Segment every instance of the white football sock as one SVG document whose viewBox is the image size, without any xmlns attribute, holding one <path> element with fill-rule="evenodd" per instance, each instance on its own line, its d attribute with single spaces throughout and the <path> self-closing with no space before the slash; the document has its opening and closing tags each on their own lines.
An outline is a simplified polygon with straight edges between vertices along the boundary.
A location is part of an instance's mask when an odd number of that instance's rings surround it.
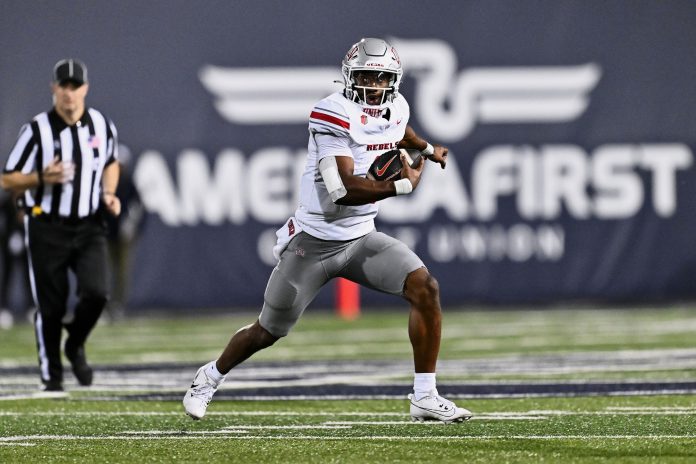
<svg viewBox="0 0 696 464">
<path fill-rule="evenodd" d="M 207 375 L 217 383 L 221 383 L 225 379 L 225 375 L 221 374 L 218 370 L 216 366 L 216 361 L 212 361 L 206 365 L 205 371 Z"/>
<path fill-rule="evenodd" d="M 436 384 L 436 373 L 415 373 L 414 378 L 414 395 L 417 402 L 424 397 L 430 395 L 434 390 L 437 395 Z"/>
</svg>

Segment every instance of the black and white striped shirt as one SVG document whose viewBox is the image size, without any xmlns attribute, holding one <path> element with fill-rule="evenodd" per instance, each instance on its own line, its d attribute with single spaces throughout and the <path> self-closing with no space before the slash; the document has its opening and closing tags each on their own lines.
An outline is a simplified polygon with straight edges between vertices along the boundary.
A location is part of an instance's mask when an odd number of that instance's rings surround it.
<svg viewBox="0 0 696 464">
<path fill-rule="evenodd" d="M 9 156 L 4 171 L 5 173 L 18 172 L 28 174 L 34 171 L 42 171 L 56 157 L 65 162 L 74 162 L 75 172 L 73 180 L 63 184 L 47 185 L 41 184 L 37 188 L 28 190 L 24 194 L 25 204 L 33 213 L 70 218 L 83 218 L 93 214 L 98 210 L 101 193 L 101 179 L 104 168 L 118 159 L 117 140 L 117 132 L 113 123 L 100 112 L 92 108 L 87 108 L 82 117 L 74 126 L 68 126 L 55 109 L 39 114 L 21 128 L 17 141 Z"/>
</svg>

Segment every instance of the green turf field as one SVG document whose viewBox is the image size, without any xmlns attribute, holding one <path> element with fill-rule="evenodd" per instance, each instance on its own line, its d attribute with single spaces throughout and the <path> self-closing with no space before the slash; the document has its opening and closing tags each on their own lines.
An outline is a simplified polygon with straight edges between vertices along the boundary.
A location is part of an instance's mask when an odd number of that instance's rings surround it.
<svg viewBox="0 0 696 464">
<path fill-rule="evenodd" d="M 567 462 L 696 462 L 696 394 L 662 394 L 490 397 L 459 395 L 456 401 L 476 413 L 472 421 L 450 425 L 411 423 L 406 399 L 395 399 L 235 400 L 237 388 L 284 383 L 294 388 L 305 384 L 287 375 L 261 381 L 254 377 L 281 370 L 282 363 L 289 363 L 299 378 L 304 361 L 313 369 L 325 365 L 322 375 L 304 379 L 309 383 L 337 381 L 330 371 L 344 372 L 341 383 L 402 385 L 406 395 L 411 377 L 405 313 L 366 311 L 358 321 L 348 322 L 320 312 L 306 314 L 292 334 L 251 361 L 223 386 L 204 420 L 195 422 L 184 416 L 180 402 L 197 365 L 215 357 L 235 328 L 252 321 L 254 315 L 164 319 L 128 318 L 98 325 L 87 348 L 96 370 L 94 387 L 80 389 L 66 373 L 66 393 L 38 394 L 32 327 L 23 324 L 0 333 L 0 463 L 47 462 L 305 462 L 320 463 L 463 462 L 510 463 Z M 490 382 L 501 385 L 516 382 L 696 382 L 696 311 L 687 307 L 631 310 L 446 311 L 439 383 L 442 387 Z M 363 361 L 393 363 L 398 368 L 346 375 L 344 365 Z M 148 367 L 167 366 L 148 375 Z"/>
<path fill-rule="evenodd" d="M 513 462 L 625 462 L 686 463 L 696 461 L 696 396 L 652 396 L 647 397 L 589 398 L 552 398 L 501 400 L 470 400 L 467 405 L 479 414 L 467 423 L 452 425 L 427 425 L 409 422 L 403 413 L 404 401 L 319 401 L 219 402 L 204 420 L 195 423 L 183 416 L 177 402 L 99 402 L 78 398 L 47 400 L 18 401 L 2 405 L 2 435 L 14 437 L 0 446 L 0 462 L 310 462 L 314 463 Z"/>
</svg>

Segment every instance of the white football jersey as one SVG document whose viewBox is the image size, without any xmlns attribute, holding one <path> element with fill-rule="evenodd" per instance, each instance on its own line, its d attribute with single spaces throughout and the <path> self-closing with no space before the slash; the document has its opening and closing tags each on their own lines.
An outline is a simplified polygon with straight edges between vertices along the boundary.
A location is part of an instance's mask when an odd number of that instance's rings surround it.
<svg viewBox="0 0 696 464">
<path fill-rule="evenodd" d="M 301 180 L 300 200 L 295 217 L 302 229 L 314 237 L 325 240 L 351 240 L 362 236 L 374 229 L 374 219 L 378 210 L 377 203 L 355 206 L 333 204 L 318 167 L 320 159 L 330 156 L 351 156 L 354 160 L 354 175 L 364 177 L 375 158 L 386 151 L 395 149 L 397 144 L 404 136 L 410 113 L 407 101 L 399 94 L 393 101 L 379 107 L 364 106 L 345 98 L 341 92 L 337 92 L 318 102 L 312 110 L 309 121 L 309 138 L 307 163 Z"/>
</svg>

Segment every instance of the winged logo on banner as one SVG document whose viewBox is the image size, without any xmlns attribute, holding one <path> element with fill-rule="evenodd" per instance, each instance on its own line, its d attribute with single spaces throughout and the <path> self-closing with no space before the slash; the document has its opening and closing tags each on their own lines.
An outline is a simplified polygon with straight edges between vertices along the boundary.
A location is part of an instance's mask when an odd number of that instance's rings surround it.
<svg viewBox="0 0 696 464">
<path fill-rule="evenodd" d="M 200 70 L 199 77 L 205 88 L 217 97 L 215 106 L 220 115 L 228 121 L 239 124 L 255 124 L 306 123 L 311 110 L 318 101 L 341 88 L 334 81 L 341 78 L 340 72 L 335 67 L 227 68 L 208 65 Z"/>
<path fill-rule="evenodd" d="M 430 134 L 445 142 L 461 140 L 471 132 L 477 123 L 555 123 L 573 121 L 585 111 L 589 103 L 589 92 L 595 87 L 601 76 L 601 68 L 595 63 L 566 66 L 503 67 L 477 67 L 459 71 L 455 52 L 447 42 L 435 39 L 404 39 L 390 38 L 391 42 L 399 52 L 406 73 L 416 81 L 413 103 L 416 109 L 415 115 L 423 128 Z M 239 124 L 254 124 L 305 123 L 312 106 L 322 98 L 341 88 L 334 81 L 341 78 L 337 67 L 226 68 L 209 65 L 201 69 L 199 77 L 206 89 L 216 97 L 215 106 L 220 115 L 228 121 Z"/>
</svg>

